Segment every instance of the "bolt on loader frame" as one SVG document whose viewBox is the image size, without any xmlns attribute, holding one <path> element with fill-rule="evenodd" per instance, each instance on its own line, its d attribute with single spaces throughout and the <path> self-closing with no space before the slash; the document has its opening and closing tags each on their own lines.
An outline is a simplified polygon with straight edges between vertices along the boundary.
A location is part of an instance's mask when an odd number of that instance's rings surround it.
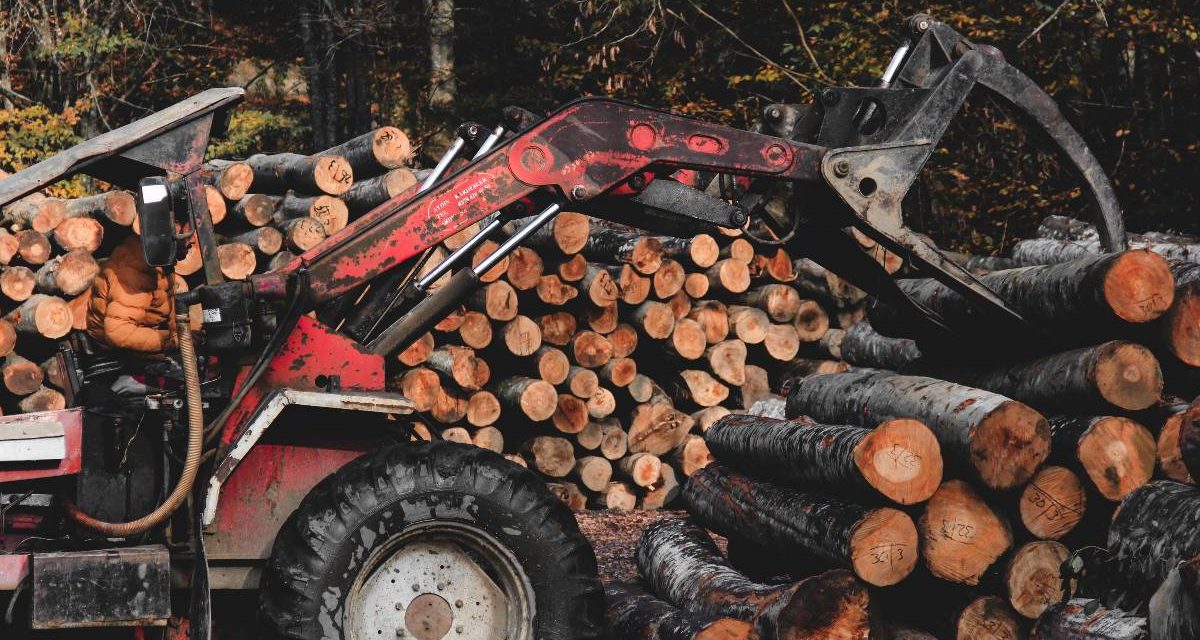
<svg viewBox="0 0 1200 640">
<path fill-rule="evenodd" d="M 855 228 L 902 258 L 908 271 L 934 277 L 975 303 L 983 313 L 1022 330 L 1036 331 L 995 294 L 904 225 L 902 201 L 969 93 L 979 85 L 1005 100 L 1051 141 L 1082 180 L 1107 250 L 1123 249 L 1125 236 L 1118 203 L 1100 165 L 1048 95 L 989 46 L 973 44 L 948 26 L 923 15 L 910 19 L 908 35 L 877 88 L 825 88 L 810 107 L 781 104 L 766 108 L 762 133 L 740 130 L 610 99 L 590 98 L 571 103 L 543 118 L 511 107 L 495 130 L 468 123 L 425 183 L 379 206 L 281 269 L 229 283 L 220 274 L 202 186 L 210 177 L 201 162 L 208 137 L 220 124 L 222 113 L 242 98 L 238 89 L 215 89 L 78 146 L 0 182 L 0 204 L 8 203 L 64 177 L 82 172 L 129 189 L 159 175 L 185 186 L 188 221 L 204 257 L 204 285 L 178 297 L 179 304 L 204 307 L 203 352 L 222 363 L 208 374 L 203 431 L 214 457 L 200 475 L 189 516 L 174 531 L 152 537 L 193 568 L 176 575 L 193 593 L 189 615 L 192 637 L 207 637 L 211 590 L 255 588 L 264 563 L 275 572 L 300 571 L 275 556 L 290 519 L 345 466 L 382 445 L 374 431 L 349 427 L 312 434 L 283 417 L 289 406 L 347 415 L 395 415 L 413 412 L 409 401 L 387 391 L 385 359 L 424 333 L 480 285 L 480 276 L 565 207 L 647 228 L 743 227 L 755 216 L 796 253 L 806 255 L 871 293 L 926 320 L 931 331 L 949 330 L 937 315 L 906 297 L 885 270 L 860 249 L 847 231 Z M 0 554 L 0 589 L 16 588 L 33 566 L 34 626 L 163 623 L 162 606 L 122 616 L 97 599 L 93 610 L 60 613 L 60 620 L 38 618 L 38 597 L 46 607 L 53 563 L 39 576 L 37 554 Z M 79 408 L 40 418 L 61 425 L 70 452 L 55 469 L 0 468 L 0 491 L 6 481 L 36 488 L 36 481 L 81 474 Z M 559 628 L 546 601 L 508 594 L 508 637 L 532 637 L 535 629 Z M 269 602 L 276 631 L 295 637 L 351 637 L 350 604 L 333 627 L 313 632 L 319 623 L 283 612 Z M 484 239 L 497 234 L 504 221 L 527 218 L 482 265 L 461 267 L 444 285 L 427 294 L 429 283 L 456 266 Z M 482 232 L 422 279 L 415 276 L 430 248 L 476 222 Z M 780 184 L 794 191 L 794 202 L 784 216 L 763 206 L 767 189 Z M 60 572 L 95 570 L 95 561 L 69 556 L 58 563 Z M 371 625 L 406 624 L 377 611 L 366 615 Z M 454 617 L 430 602 L 438 624 Z M 411 611 L 417 601 L 413 595 L 395 608 Z M 395 568 L 419 569 L 410 558 Z"/>
</svg>

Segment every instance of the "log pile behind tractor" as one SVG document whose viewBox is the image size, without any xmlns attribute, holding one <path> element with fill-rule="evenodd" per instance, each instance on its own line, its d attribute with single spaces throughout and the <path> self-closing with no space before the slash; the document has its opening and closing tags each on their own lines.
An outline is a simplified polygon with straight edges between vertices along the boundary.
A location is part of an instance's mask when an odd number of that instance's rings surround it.
<svg viewBox="0 0 1200 640">
<path fill-rule="evenodd" d="M 1200 638 L 1200 598 L 1195 567 L 1200 564 L 1200 491 L 1193 481 L 1200 469 L 1200 409 L 1187 407 L 1196 394 L 1196 334 L 1200 328 L 1185 250 L 1191 239 L 1162 234 L 1131 235 L 1132 250 L 1105 256 L 1089 244 L 1089 226 L 1076 220 L 1048 219 L 1041 229 L 1048 238 L 1023 242 L 1010 259 L 959 257 L 1008 303 L 1044 330 L 1035 342 L 996 330 L 973 315 L 960 295 L 931 280 L 902 280 L 906 293 L 939 313 L 956 332 L 933 335 L 877 299 L 865 301 L 866 319 L 829 330 L 825 338 L 800 350 L 825 359 L 787 377 L 745 415 L 727 415 L 709 426 L 702 437 L 716 460 L 691 476 L 682 494 L 687 520 L 662 519 L 644 531 L 636 555 L 644 587 L 638 604 L 657 598 L 704 623 L 719 615 L 751 623 L 762 637 L 860 637 L 868 614 L 878 617 L 871 638 Z M 854 576 L 839 592 L 843 608 L 815 602 L 807 607 L 837 632 L 787 626 L 777 614 L 788 607 L 735 608 L 730 601 L 755 601 L 743 593 L 802 592 L 809 581 L 830 579 L 840 573 Z M 625 620 L 633 608 L 629 592 L 619 590 L 613 615 Z M 1070 255 L 1046 253 L 1035 265 L 1022 246 L 1058 247 Z M 721 555 L 706 530 L 728 539 L 727 553 Z M 844 614 L 849 602 L 864 602 L 856 618 Z"/>
<path fill-rule="evenodd" d="M 902 289 L 958 329 L 953 338 L 933 338 L 906 317 L 814 263 L 738 231 L 716 230 L 680 238 L 653 235 L 567 211 L 482 277 L 487 287 L 390 361 L 390 388 L 412 399 L 422 414 L 412 426 L 419 437 L 463 442 L 495 451 L 543 475 L 552 491 L 572 508 L 649 509 L 686 506 L 692 521 L 666 519 L 647 529 L 636 552 L 644 584 L 610 586 L 610 617 L 624 637 L 859 637 L 878 619 L 893 637 L 1009 638 L 1075 638 L 1102 621 L 1107 638 L 1196 636 L 1196 586 L 1200 500 L 1200 427 L 1186 406 L 1200 388 L 1200 241 L 1155 233 L 1131 236 L 1132 250 L 1104 256 L 1089 224 L 1048 218 L 1040 238 L 1019 243 L 1011 258 L 956 257 L 1006 302 L 1045 332 L 1038 340 L 1020 340 L 978 319 L 961 295 L 930 279 L 904 279 Z M 320 154 L 261 154 L 239 161 L 212 160 L 216 178 L 206 189 L 222 275 L 235 280 L 286 264 L 387 199 L 415 189 L 426 173 L 408 166 L 413 151 L 403 131 L 384 126 Z M 69 201 L 36 194 L 4 208 L 0 238 L 0 351 L 5 413 L 63 408 L 63 374 L 54 364 L 55 341 L 85 326 L 90 283 L 107 253 L 137 227 L 131 194 L 113 190 Z M 199 249 L 194 243 L 176 267 L 176 288 L 192 287 L 202 279 Z M 855 239 L 891 273 L 902 267 L 894 256 L 861 235 Z M 473 235 L 470 228 L 438 247 L 426 270 Z M 475 253 L 476 264 L 499 246 L 489 239 Z M 729 539 L 726 557 L 705 529 Z"/>
</svg>

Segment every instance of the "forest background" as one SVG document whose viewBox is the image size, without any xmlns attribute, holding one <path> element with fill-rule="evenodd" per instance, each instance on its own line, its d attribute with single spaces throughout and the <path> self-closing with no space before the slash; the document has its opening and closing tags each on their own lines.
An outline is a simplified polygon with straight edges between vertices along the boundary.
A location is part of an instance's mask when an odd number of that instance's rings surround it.
<svg viewBox="0 0 1200 640">
<path fill-rule="evenodd" d="M 1130 229 L 1200 232 L 1200 0 L 1067 0 L 1056 2 L 949 1 L 929 4 L 894 0 L 253 0 L 0 0 L 0 169 L 17 170 L 88 137 L 128 122 L 210 86 L 246 87 L 248 102 L 235 113 L 228 135 L 209 149 L 212 156 L 239 157 L 264 150 L 316 151 L 381 124 L 401 126 L 419 144 L 424 163 L 441 151 L 453 126 L 467 119 L 494 124 L 501 107 L 514 104 L 545 112 L 582 95 L 607 95 L 742 127 L 751 126 L 767 103 L 806 103 L 825 85 L 872 85 L 906 35 L 905 18 L 917 12 L 929 12 L 975 41 L 994 45 L 1049 92 L 1083 135 L 1113 180 Z M 930 205 L 909 222 L 948 248 L 998 255 L 1050 213 L 1088 216 L 1076 184 L 1054 157 L 992 97 L 974 95 L 949 132 L 920 183 Z"/>
</svg>

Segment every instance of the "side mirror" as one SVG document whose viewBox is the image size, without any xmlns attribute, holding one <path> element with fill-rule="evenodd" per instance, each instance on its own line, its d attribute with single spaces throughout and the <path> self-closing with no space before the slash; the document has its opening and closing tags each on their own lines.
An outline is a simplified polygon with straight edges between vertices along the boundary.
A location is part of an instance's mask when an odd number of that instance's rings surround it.
<svg viewBox="0 0 1200 640">
<path fill-rule="evenodd" d="M 170 190 L 166 178 L 158 176 L 144 178 L 139 181 L 139 187 L 135 197 L 136 209 L 141 232 L 140 235 L 144 260 L 151 267 L 172 267 L 177 261 L 175 229 Z"/>
</svg>

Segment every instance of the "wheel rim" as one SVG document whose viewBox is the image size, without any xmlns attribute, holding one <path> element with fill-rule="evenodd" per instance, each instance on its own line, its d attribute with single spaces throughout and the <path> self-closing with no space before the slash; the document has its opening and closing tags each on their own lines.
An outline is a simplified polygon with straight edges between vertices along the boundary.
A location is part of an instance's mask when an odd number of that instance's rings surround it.
<svg viewBox="0 0 1200 640">
<path fill-rule="evenodd" d="M 433 521 L 412 526 L 388 540 L 373 551 L 356 578 L 347 599 L 344 627 L 348 640 L 392 639 L 431 640 L 529 640 L 533 638 L 534 597 L 532 587 L 521 565 L 512 552 L 487 532 L 469 524 L 453 521 Z"/>
</svg>

